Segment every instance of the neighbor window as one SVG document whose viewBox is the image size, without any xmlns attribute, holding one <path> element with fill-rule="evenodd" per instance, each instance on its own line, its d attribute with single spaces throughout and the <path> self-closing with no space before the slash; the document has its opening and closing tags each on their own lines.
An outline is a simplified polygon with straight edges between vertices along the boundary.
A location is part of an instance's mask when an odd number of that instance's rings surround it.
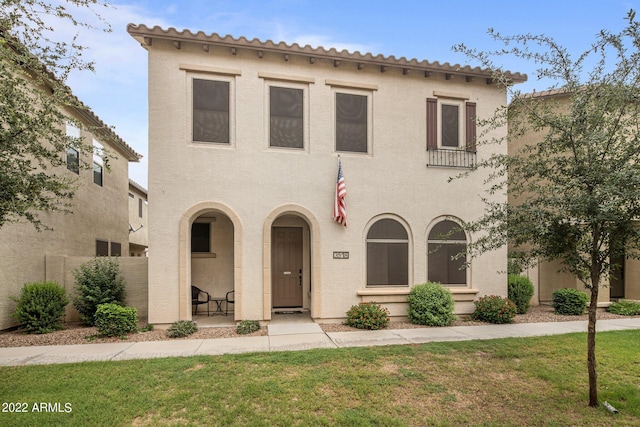
<svg viewBox="0 0 640 427">
<path fill-rule="evenodd" d="M 198 79 L 193 79 L 193 141 L 199 142 L 230 143 L 230 82 Z"/>
<path fill-rule="evenodd" d="M 75 149 L 67 146 L 66 153 L 66 161 L 67 169 L 79 175 L 79 152 Z"/>
<path fill-rule="evenodd" d="M 192 227 L 191 240 L 191 249 L 192 253 L 210 253 L 211 251 L 210 241 L 211 237 L 210 227 L 210 223 L 206 222 L 207 223 L 193 223 Z"/>
<path fill-rule="evenodd" d="M 121 256 L 121 243 L 111 242 L 110 247 L 111 245 L 111 250 L 110 255 L 113 256 Z"/>
<path fill-rule="evenodd" d="M 404 226 L 394 219 L 386 218 L 378 221 L 372 225 L 367 234 L 366 244 L 367 250 L 367 286 L 389 286 L 400 285 L 404 286 L 408 285 L 408 235 Z"/>
<path fill-rule="evenodd" d="M 435 225 L 430 232 L 428 236 L 428 281 L 437 282 L 447 285 L 466 285 L 467 281 L 467 273 L 465 268 L 467 243 L 465 234 L 458 224 L 450 220 L 443 220 Z"/>
<path fill-rule="evenodd" d="M 109 245 L 108 241 L 100 240 L 96 240 L 96 256 L 108 256 L 109 254 Z"/>
<path fill-rule="evenodd" d="M 269 86 L 269 95 L 270 121 L 269 128 L 270 146 L 275 147 L 304 148 L 303 106 L 304 100 L 304 93 L 303 89 Z"/>
<path fill-rule="evenodd" d="M 79 154 L 78 150 L 70 146 L 66 147 L 66 161 L 67 169 L 79 175 Z M 77 139 L 81 139 L 81 130 L 68 121 L 66 124 L 66 135 L 71 138 Z"/>
<path fill-rule="evenodd" d="M 140 197 L 138 200 L 138 213 L 140 218 L 144 217 L 143 216 L 143 201 Z"/>
<path fill-rule="evenodd" d="M 368 149 L 368 97 L 365 95 L 359 95 L 343 93 L 336 93 L 336 151 L 349 152 L 367 153 Z"/>
<path fill-rule="evenodd" d="M 103 186 L 103 158 L 104 148 L 101 143 L 94 139 L 93 142 L 93 182 L 99 186 Z"/>
</svg>

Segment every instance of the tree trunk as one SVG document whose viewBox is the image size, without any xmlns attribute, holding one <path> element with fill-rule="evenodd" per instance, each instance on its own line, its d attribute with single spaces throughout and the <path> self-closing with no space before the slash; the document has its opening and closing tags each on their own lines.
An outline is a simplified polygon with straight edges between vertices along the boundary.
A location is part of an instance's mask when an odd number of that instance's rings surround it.
<svg viewBox="0 0 640 427">
<path fill-rule="evenodd" d="M 596 407 L 599 405 L 598 398 L 597 382 L 596 359 L 596 317 L 599 289 L 599 275 L 596 274 L 595 279 L 592 274 L 592 285 L 590 298 L 590 302 L 588 310 L 588 358 L 587 362 L 589 379 L 589 406 Z"/>
</svg>

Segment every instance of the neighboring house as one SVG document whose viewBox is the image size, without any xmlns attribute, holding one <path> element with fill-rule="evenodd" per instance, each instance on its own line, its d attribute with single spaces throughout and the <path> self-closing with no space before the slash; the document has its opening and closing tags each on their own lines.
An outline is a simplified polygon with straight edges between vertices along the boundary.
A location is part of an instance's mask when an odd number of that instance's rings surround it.
<svg viewBox="0 0 640 427">
<path fill-rule="evenodd" d="M 338 321 L 354 303 L 373 300 L 389 308 L 392 316 L 406 316 L 407 295 L 413 285 L 430 280 L 442 282 L 454 293 L 457 313 L 471 313 L 476 297 L 491 294 L 506 295 L 507 249 L 484 254 L 462 270 L 464 259 L 452 259 L 473 237 L 454 229 L 463 221 L 477 218 L 485 209 L 480 197 L 488 171 L 476 171 L 469 179 L 448 180 L 494 152 L 506 153 L 506 145 L 475 146 L 475 117 L 489 117 L 497 107 L 506 105 L 506 93 L 492 82 L 490 72 L 477 68 L 292 45 L 129 24 L 128 31 L 148 52 L 149 76 L 149 191 L 154 201 L 149 220 L 149 322 L 163 324 L 192 317 L 190 285 L 196 285 L 218 298 L 235 289 L 234 320 L 253 319 L 268 321 L 276 311 L 308 310 L 315 320 Z M 346 227 L 332 219 L 340 158 L 346 186 Z M 518 73 L 509 75 L 517 83 L 527 79 Z M 503 137 L 506 127 L 488 136 Z"/>
<path fill-rule="evenodd" d="M 66 168 L 62 167 L 55 172 L 77 178 L 77 187 L 72 203 L 72 214 L 54 213 L 44 213 L 40 214 L 43 223 L 54 230 L 38 232 L 31 223 L 6 223 L 0 229 L 0 287 L 4 296 L 0 300 L 0 330 L 15 326 L 17 322 L 11 316 L 15 309 L 15 303 L 9 296 L 19 296 L 24 283 L 46 280 L 48 267 L 45 256 L 117 256 L 129 254 L 128 181 L 128 163 L 138 161 L 140 156 L 90 110 L 86 109 L 68 109 L 67 113 L 93 129 L 97 129 L 94 135 L 67 124 L 66 130 L 69 135 L 84 138 L 96 147 L 106 149 L 113 157 L 109 158 L 109 170 L 103 163 L 103 159 L 97 155 L 92 155 L 93 169 L 88 170 L 78 166 L 83 161 L 75 149 L 59 154 L 66 157 Z"/>
<path fill-rule="evenodd" d="M 137 183 L 130 179 L 129 184 L 129 256 L 147 256 L 148 248 L 148 209 L 147 190 Z"/>
<path fill-rule="evenodd" d="M 552 294 L 555 290 L 563 288 L 571 288 L 585 290 L 584 285 L 575 276 L 562 271 L 562 265 L 560 261 L 542 261 L 532 267 L 528 268 L 525 273 L 534 283 L 535 292 L 532 303 L 536 304 L 552 302 Z M 617 260 L 612 260 L 613 263 L 622 266 L 614 272 L 608 283 L 601 282 L 601 288 L 599 292 L 599 306 L 606 306 L 609 302 L 623 298 L 640 300 L 640 261 L 622 257 Z M 562 109 L 566 105 L 568 109 L 569 96 L 566 92 L 552 91 L 543 91 L 525 95 L 546 102 L 553 103 L 554 108 Z M 508 141 L 508 154 L 514 154 L 527 145 L 534 144 L 536 140 L 543 137 L 543 133 L 530 131 Z M 509 198 L 509 203 L 517 203 L 517 200 Z"/>
</svg>

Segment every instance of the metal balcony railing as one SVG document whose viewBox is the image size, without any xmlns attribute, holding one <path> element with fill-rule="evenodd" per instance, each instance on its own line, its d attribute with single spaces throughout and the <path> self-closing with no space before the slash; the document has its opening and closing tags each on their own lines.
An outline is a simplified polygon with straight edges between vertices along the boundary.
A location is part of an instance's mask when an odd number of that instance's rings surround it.
<svg viewBox="0 0 640 427">
<path fill-rule="evenodd" d="M 427 166 L 442 167 L 465 168 L 471 168 L 476 164 L 477 154 L 475 151 L 460 150 L 454 149 L 428 149 L 427 154 Z"/>
</svg>

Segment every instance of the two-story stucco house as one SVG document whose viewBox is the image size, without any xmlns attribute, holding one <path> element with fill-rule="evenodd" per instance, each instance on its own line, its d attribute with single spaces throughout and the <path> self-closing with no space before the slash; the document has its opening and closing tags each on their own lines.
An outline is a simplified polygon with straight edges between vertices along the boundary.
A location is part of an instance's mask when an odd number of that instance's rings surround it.
<svg viewBox="0 0 640 427">
<path fill-rule="evenodd" d="M 640 260 L 622 256 L 617 259 L 611 259 L 610 262 L 618 267 L 612 269 L 612 274 L 606 281 L 602 279 L 598 303 L 600 307 L 608 306 L 610 302 L 625 299 L 640 300 Z M 546 261 L 542 260 L 524 273 L 532 280 L 536 291 L 533 300 L 534 304 L 542 303 L 546 304 L 552 302 L 552 295 L 554 291 L 564 288 L 573 288 L 585 291 L 584 285 L 576 276 L 564 271 L 561 261 Z M 566 113 L 570 106 L 570 93 L 552 90 L 537 92 L 525 95 L 525 99 L 528 98 L 548 107 Z M 516 135 L 508 141 L 508 151 L 509 155 L 515 155 L 526 147 L 534 144 L 544 138 L 544 129 L 537 131 L 529 129 L 522 134 Z M 517 204 L 520 200 L 510 197 L 509 204 Z"/>
<path fill-rule="evenodd" d="M 507 146 L 476 146 L 476 117 L 487 117 L 506 102 L 506 93 L 492 83 L 490 72 L 477 68 L 287 44 L 129 24 L 128 31 L 149 53 L 149 192 L 154 202 L 149 217 L 149 322 L 161 324 L 192 317 L 191 286 L 195 285 L 217 298 L 235 290 L 234 318 L 268 321 L 278 310 L 308 310 L 315 321 L 338 321 L 354 303 L 373 300 L 388 308 L 392 316 L 406 316 L 406 297 L 413 285 L 429 280 L 441 282 L 453 291 L 457 313 L 471 313 L 475 298 L 489 294 L 506 295 L 506 250 L 493 251 L 473 260 L 468 269 L 461 269 L 464 259 L 451 259 L 475 237 L 462 232 L 448 233 L 464 220 L 476 219 L 484 207 L 479 197 L 486 171 L 449 183 L 449 178 L 494 152 L 506 153 Z M 346 226 L 333 219 L 339 160 L 346 189 Z M 514 82 L 524 81 L 526 76 L 512 73 Z M 495 136 L 502 136 L 507 129 L 498 129 Z"/>
<path fill-rule="evenodd" d="M 66 158 L 66 165 L 58 168 L 53 172 L 74 179 L 77 186 L 71 207 L 72 213 L 41 213 L 41 220 L 52 229 L 39 232 L 29 223 L 5 223 L 0 230 L 0 287 L 4 296 L 0 300 L 0 330 L 15 326 L 17 321 L 11 317 L 16 303 L 9 298 L 19 295 L 24 284 L 63 276 L 64 268 L 63 257 L 125 256 L 129 253 L 128 182 L 128 164 L 139 160 L 140 156 L 88 108 L 68 108 L 65 112 L 69 117 L 73 117 L 96 131 L 90 132 L 78 128 L 70 123 L 66 123 L 66 133 L 74 137 L 81 137 L 98 148 L 107 150 L 111 157 L 107 168 L 100 155 L 95 154 L 88 159 L 81 158 L 84 154 L 70 148 L 59 156 Z M 80 168 L 80 161 L 92 164 L 92 169 Z M 51 257 L 58 257 L 54 264 Z"/>
</svg>

